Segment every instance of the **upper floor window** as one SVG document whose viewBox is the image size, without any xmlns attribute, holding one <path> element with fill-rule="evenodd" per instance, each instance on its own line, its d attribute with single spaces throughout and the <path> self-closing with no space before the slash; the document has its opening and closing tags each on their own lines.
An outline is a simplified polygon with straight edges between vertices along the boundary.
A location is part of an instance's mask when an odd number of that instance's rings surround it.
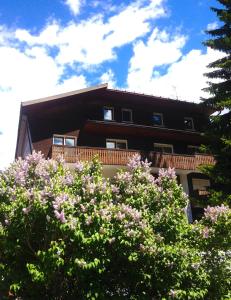
<svg viewBox="0 0 231 300">
<path fill-rule="evenodd" d="M 125 122 L 132 122 L 132 110 L 130 109 L 122 109 L 122 121 Z"/>
<path fill-rule="evenodd" d="M 153 113 L 153 116 L 152 121 L 154 126 L 163 126 L 163 115 L 160 113 Z"/>
<path fill-rule="evenodd" d="M 103 112 L 104 116 L 104 120 L 110 121 L 114 120 L 114 109 L 111 107 L 104 107 Z"/>
<path fill-rule="evenodd" d="M 111 139 L 107 139 L 106 142 L 106 148 L 111 149 L 127 149 L 127 140 L 123 140 Z"/>
<path fill-rule="evenodd" d="M 63 145 L 71 147 L 74 147 L 76 144 L 76 139 L 75 137 L 67 136 L 62 136 L 54 135 L 53 138 L 53 144 L 56 145 Z"/>
<path fill-rule="evenodd" d="M 200 153 L 200 147 L 199 146 L 189 145 L 187 146 L 188 150 L 188 154 L 191 154 Z"/>
<path fill-rule="evenodd" d="M 185 117 L 184 120 L 184 128 L 187 130 L 194 130 L 194 125 L 193 118 L 189 117 Z"/>
<path fill-rule="evenodd" d="M 154 150 L 155 152 L 168 153 L 173 153 L 173 145 L 169 144 L 154 143 Z"/>
</svg>

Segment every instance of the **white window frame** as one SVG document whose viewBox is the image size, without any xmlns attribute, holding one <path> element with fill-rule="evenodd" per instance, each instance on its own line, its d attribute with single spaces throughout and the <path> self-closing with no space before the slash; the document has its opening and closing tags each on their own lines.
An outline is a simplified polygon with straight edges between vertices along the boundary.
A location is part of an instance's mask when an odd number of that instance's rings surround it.
<svg viewBox="0 0 231 300">
<path fill-rule="evenodd" d="M 63 135 L 57 134 L 53 134 L 52 143 L 53 145 L 58 146 L 74 147 L 76 147 L 77 143 L 77 138 L 75 136 Z M 69 139 L 67 138 L 74 139 L 74 146 L 67 146 L 65 142 L 66 139 Z M 57 136 L 57 138 L 61 138 L 63 139 L 63 143 L 62 145 L 58 145 L 54 143 L 54 140 Z"/>
<path fill-rule="evenodd" d="M 160 125 L 154 124 L 152 125 L 154 126 L 158 126 L 159 127 L 164 126 L 163 118 L 163 114 L 161 113 L 153 112 L 152 117 L 152 124 L 153 122 L 153 117 L 154 115 L 158 115 L 161 116 L 161 124 Z"/>
<path fill-rule="evenodd" d="M 173 154 L 174 153 L 174 149 L 172 144 L 157 143 L 152 144 L 154 145 L 154 149 L 156 147 L 161 147 L 159 148 L 163 147 L 167 147 L 166 146 L 172 149 L 172 152 L 170 153 L 166 152 L 162 152 L 168 154 Z"/>
<path fill-rule="evenodd" d="M 133 109 L 122 108 L 122 122 L 131 123 L 133 122 L 133 114 L 131 113 L 133 113 L 132 110 Z M 130 112 L 131 120 L 129 121 L 123 120 L 123 112 L 126 111 Z"/>
<path fill-rule="evenodd" d="M 127 140 L 108 138 L 106 140 L 106 148 L 109 149 L 113 149 L 111 150 L 116 149 L 123 150 L 128 149 L 127 142 Z M 116 146 L 117 142 L 124 143 L 126 144 L 126 148 L 124 149 L 116 148 L 118 147 L 112 148 L 107 148 L 107 142 L 114 142 Z"/>
<path fill-rule="evenodd" d="M 186 130 L 195 130 L 194 125 L 194 121 L 192 117 L 184 117 L 184 121 L 187 120 L 191 120 L 192 124 L 192 128 L 184 128 Z M 185 123 L 184 122 L 184 127 L 185 127 Z"/>
<path fill-rule="evenodd" d="M 103 117 L 104 121 L 114 121 L 114 107 L 104 106 L 103 109 Z M 104 118 L 104 110 L 107 109 L 112 111 L 112 119 L 110 120 Z"/>
</svg>

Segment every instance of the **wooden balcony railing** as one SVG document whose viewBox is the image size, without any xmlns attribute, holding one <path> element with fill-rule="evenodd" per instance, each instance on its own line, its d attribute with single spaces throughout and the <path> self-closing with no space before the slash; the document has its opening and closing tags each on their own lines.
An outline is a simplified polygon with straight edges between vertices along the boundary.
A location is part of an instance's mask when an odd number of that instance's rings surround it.
<svg viewBox="0 0 231 300">
<path fill-rule="evenodd" d="M 74 163 L 78 161 L 88 161 L 92 160 L 93 157 L 98 156 L 99 159 L 103 164 L 108 165 L 125 165 L 127 164 L 130 157 L 131 157 L 135 154 L 139 154 L 139 151 L 129 150 L 107 149 L 103 148 L 77 147 L 69 147 L 52 145 L 52 158 L 56 159 L 60 155 L 64 158 L 66 162 L 70 163 Z"/>
<path fill-rule="evenodd" d="M 204 164 L 214 164 L 215 162 L 214 157 L 209 155 L 196 154 L 196 155 L 169 154 L 165 154 L 156 152 L 146 152 L 135 150 L 122 150 L 116 149 L 94 148 L 78 146 L 79 147 L 68 147 L 64 146 L 52 145 L 51 158 L 56 159 L 60 156 L 64 158 L 67 163 L 74 163 L 78 161 L 90 161 L 93 157 L 98 156 L 99 160 L 105 165 L 126 165 L 131 157 L 135 154 L 140 154 L 143 159 L 146 158 L 151 161 L 153 167 L 164 168 L 173 167 L 177 169 L 192 170 L 196 170 L 199 165 Z"/>
</svg>

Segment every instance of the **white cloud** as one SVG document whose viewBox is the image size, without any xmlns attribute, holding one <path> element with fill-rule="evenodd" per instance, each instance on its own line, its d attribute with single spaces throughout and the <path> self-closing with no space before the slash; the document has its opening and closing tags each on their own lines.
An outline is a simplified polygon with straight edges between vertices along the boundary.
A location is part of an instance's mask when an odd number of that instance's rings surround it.
<svg viewBox="0 0 231 300">
<path fill-rule="evenodd" d="M 172 38 L 164 31 L 161 32 L 156 29 L 154 29 L 146 44 L 142 41 L 138 41 L 138 42 L 134 44 L 134 54 L 130 61 L 130 66 L 128 80 L 128 85 L 131 86 L 137 85 L 141 85 L 142 89 L 143 82 L 150 81 L 153 75 L 153 70 L 155 73 L 155 67 L 169 64 L 173 63 L 179 59 L 182 55 L 181 50 L 185 43 L 186 39 L 184 36 L 176 36 Z M 140 77 L 142 77 L 142 80 L 136 80 Z"/>
<path fill-rule="evenodd" d="M 63 72 L 63 68 L 56 64 L 55 60 L 47 54 L 44 48 L 36 47 L 28 49 L 23 53 L 18 49 L 11 47 L 0 47 L 0 123 L 0 130 L 2 133 L 0 136 L 0 169 L 6 166 L 13 160 L 16 142 L 17 126 L 19 116 L 20 102 L 27 100 L 46 96 L 77 89 L 85 87 L 87 82 L 84 76 L 73 76 L 60 83 L 60 78 Z"/>
<path fill-rule="evenodd" d="M 130 61 L 130 66 L 127 79 L 127 84 L 129 89 L 161 96 L 199 102 L 201 96 L 205 96 L 205 94 L 200 90 L 205 87 L 207 79 L 203 74 L 208 72 L 207 65 L 211 62 L 223 56 L 223 53 L 209 49 L 204 53 L 200 50 L 192 50 L 184 55 L 182 51 L 186 38 L 178 35 L 171 37 L 164 32 L 158 32 L 154 31 L 154 32 L 146 44 L 140 41 L 134 45 L 134 54 Z M 162 72 L 158 67 L 163 68 Z M 165 39 L 161 38 L 164 34 Z"/>
<path fill-rule="evenodd" d="M 83 1 L 81 0 L 65 0 L 65 4 L 69 7 L 70 11 L 74 14 L 73 15 L 77 16 L 75 15 L 79 14 L 81 5 L 82 5 Z"/>
<path fill-rule="evenodd" d="M 101 83 L 108 83 L 109 88 L 114 88 L 116 87 L 116 83 L 115 76 L 112 70 L 110 68 L 109 70 L 101 75 L 100 80 Z"/>
<path fill-rule="evenodd" d="M 63 27 L 55 22 L 47 25 L 38 35 L 34 35 L 26 30 L 18 29 L 15 34 L 19 41 L 27 42 L 29 46 L 37 45 L 55 47 L 59 50 L 56 59 L 59 64 L 72 64 L 76 62 L 87 65 L 104 63 L 102 62 L 116 58 L 116 48 L 123 46 L 132 42 L 136 39 L 142 37 L 150 31 L 150 21 L 165 15 L 165 11 L 161 0 L 149 0 L 149 4 L 144 6 L 141 1 L 137 1 L 128 6 L 123 8 L 119 13 L 114 15 L 105 21 L 102 15 L 97 15 L 89 19 L 78 22 L 70 22 L 67 26 Z"/>
<path fill-rule="evenodd" d="M 218 28 L 218 23 L 216 22 L 212 22 L 214 23 L 210 23 L 208 24 L 206 29 L 209 30 L 213 30 L 217 28 Z"/>
</svg>

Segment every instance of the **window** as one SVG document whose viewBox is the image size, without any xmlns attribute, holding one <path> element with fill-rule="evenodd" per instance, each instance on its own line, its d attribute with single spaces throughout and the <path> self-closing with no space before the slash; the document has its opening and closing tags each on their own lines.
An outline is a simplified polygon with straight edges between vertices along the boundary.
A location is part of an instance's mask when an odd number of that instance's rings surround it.
<svg viewBox="0 0 231 300">
<path fill-rule="evenodd" d="M 125 122 L 132 122 L 132 110 L 130 109 L 122 109 L 122 121 Z"/>
<path fill-rule="evenodd" d="M 160 113 L 153 113 L 153 119 L 152 121 L 154 126 L 163 126 L 163 115 Z"/>
<path fill-rule="evenodd" d="M 168 153 L 173 153 L 173 145 L 168 144 L 164 144 L 154 143 L 154 150 L 155 152 Z"/>
<path fill-rule="evenodd" d="M 103 114 L 104 112 L 104 120 L 111 121 L 114 119 L 114 109 L 109 107 L 104 107 Z"/>
<path fill-rule="evenodd" d="M 106 142 L 106 148 L 111 149 L 127 149 L 127 140 L 121 140 L 111 139 L 107 139 Z"/>
<path fill-rule="evenodd" d="M 70 147 L 74 147 L 76 144 L 76 139 L 75 137 L 63 136 L 55 136 L 57 135 L 53 136 L 53 144 L 56 145 L 64 145 Z"/>
<path fill-rule="evenodd" d="M 63 145 L 64 143 L 64 141 L 63 137 L 54 136 L 53 140 L 53 144 L 56 145 Z"/>
<path fill-rule="evenodd" d="M 184 119 L 184 128 L 187 130 L 194 130 L 194 126 L 193 119 L 194 118 L 186 117 Z"/>
<path fill-rule="evenodd" d="M 206 191 L 209 186 L 210 188 L 210 180 L 208 179 L 193 178 L 192 180 L 193 190 Z"/>
<path fill-rule="evenodd" d="M 191 154 L 200 153 L 200 147 L 199 146 L 189 145 L 188 146 L 188 154 Z"/>
<path fill-rule="evenodd" d="M 75 139 L 73 138 L 68 138 L 70 137 L 64 139 L 65 141 L 65 145 L 67 146 L 71 146 L 71 147 L 75 146 Z"/>
</svg>

